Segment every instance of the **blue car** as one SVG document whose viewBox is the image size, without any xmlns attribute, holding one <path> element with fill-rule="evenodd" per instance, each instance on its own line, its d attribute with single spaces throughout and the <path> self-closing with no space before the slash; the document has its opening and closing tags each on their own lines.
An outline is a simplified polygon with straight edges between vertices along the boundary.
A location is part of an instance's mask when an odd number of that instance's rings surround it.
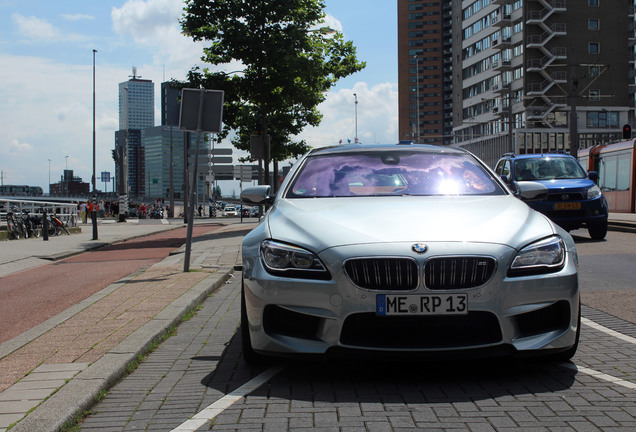
<svg viewBox="0 0 636 432">
<path fill-rule="evenodd" d="M 495 170 L 515 193 L 532 208 L 544 214 L 567 231 L 586 227 L 591 238 L 598 240 L 605 238 L 608 224 L 608 204 L 600 189 L 595 182 L 598 178 L 598 173 L 593 171 L 588 174 L 574 157 L 565 153 L 549 153 L 545 154 L 526 154 L 522 155 L 506 154 L 501 157 L 496 166 Z"/>
</svg>

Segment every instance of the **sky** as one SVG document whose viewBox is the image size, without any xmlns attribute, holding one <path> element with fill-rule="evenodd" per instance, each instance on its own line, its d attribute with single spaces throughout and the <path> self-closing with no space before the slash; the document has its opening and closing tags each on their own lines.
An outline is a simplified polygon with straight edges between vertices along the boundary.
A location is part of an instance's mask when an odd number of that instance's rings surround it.
<svg viewBox="0 0 636 432">
<path fill-rule="evenodd" d="M 48 194 L 48 184 L 58 182 L 66 168 L 90 184 L 93 166 L 93 69 L 95 73 L 95 109 L 97 190 L 105 190 L 100 178 L 101 171 L 115 172 L 111 151 L 114 147 L 114 132 L 119 129 L 118 84 L 129 79 L 135 66 L 138 75 L 155 83 L 155 123 L 160 124 L 160 83 L 169 79 L 185 80 L 187 72 L 200 61 L 203 46 L 182 35 L 179 22 L 184 5 L 184 0 L 0 0 L 0 168 L 2 184 L 40 186 Z M 397 2 L 388 0 L 325 0 L 326 25 L 341 31 L 357 48 L 358 59 L 367 62 L 364 70 L 341 80 L 329 92 L 319 108 L 324 117 L 321 126 L 307 129 L 300 135 L 314 148 L 353 140 L 356 134 L 362 143 L 397 142 Z M 354 92 L 358 102 L 356 111 Z M 220 144 L 230 148 L 229 142 Z"/>
</svg>

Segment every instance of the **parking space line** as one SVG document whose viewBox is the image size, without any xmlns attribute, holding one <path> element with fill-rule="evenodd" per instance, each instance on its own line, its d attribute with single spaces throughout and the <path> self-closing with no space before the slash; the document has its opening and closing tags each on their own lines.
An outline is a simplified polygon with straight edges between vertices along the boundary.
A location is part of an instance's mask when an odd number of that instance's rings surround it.
<svg viewBox="0 0 636 432">
<path fill-rule="evenodd" d="M 584 373 L 588 375 L 604 381 L 616 384 L 629 389 L 636 390 L 636 383 L 624 380 L 605 373 L 571 363 L 562 363 L 561 365 L 566 368 L 579 372 Z M 610 329 L 586 318 L 581 318 L 581 322 L 586 325 L 623 341 L 636 345 L 636 338 L 631 337 Z"/>
<path fill-rule="evenodd" d="M 636 345 L 636 338 L 631 337 L 610 329 L 599 324 L 589 319 L 585 318 L 581 318 L 581 322 L 586 325 L 600 331 L 629 343 Z"/>
<path fill-rule="evenodd" d="M 584 373 L 595 378 L 612 383 L 616 384 L 629 389 L 636 390 L 636 383 L 630 382 L 611 375 L 607 374 L 588 368 L 571 363 L 562 363 L 561 366 L 579 372 Z"/>
<path fill-rule="evenodd" d="M 226 409 L 236 402 L 261 386 L 284 369 L 286 365 L 278 365 L 270 368 L 263 372 L 232 392 L 224 396 L 204 409 L 176 428 L 171 432 L 191 432 L 195 431 L 222 413 Z"/>
</svg>

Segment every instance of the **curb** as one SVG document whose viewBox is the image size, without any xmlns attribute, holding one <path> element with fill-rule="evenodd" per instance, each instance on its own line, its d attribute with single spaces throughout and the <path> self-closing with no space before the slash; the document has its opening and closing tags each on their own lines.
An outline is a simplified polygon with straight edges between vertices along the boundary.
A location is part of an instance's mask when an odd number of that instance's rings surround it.
<svg viewBox="0 0 636 432">
<path fill-rule="evenodd" d="M 137 360 L 138 356 L 145 354 L 152 343 L 159 341 L 169 328 L 179 324 L 186 313 L 204 301 L 206 297 L 226 282 L 231 277 L 233 266 L 220 268 L 169 305 L 149 321 L 134 332 L 109 352 L 67 383 L 11 428 L 12 432 L 58 432 L 65 423 L 73 421 L 80 417 L 97 402 L 100 393 L 107 390 L 126 375 L 126 366 L 131 362 Z"/>
<path fill-rule="evenodd" d="M 630 222 L 618 221 L 611 221 L 611 219 L 608 223 L 608 230 L 622 232 L 632 233 L 636 233 L 636 224 Z"/>
</svg>

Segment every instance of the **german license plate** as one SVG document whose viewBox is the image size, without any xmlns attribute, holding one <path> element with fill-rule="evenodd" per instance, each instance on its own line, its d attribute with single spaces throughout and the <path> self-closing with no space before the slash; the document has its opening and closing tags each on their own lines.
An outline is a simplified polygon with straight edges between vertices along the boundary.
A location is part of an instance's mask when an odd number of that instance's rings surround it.
<svg viewBox="0 0 636 432">
<path fill-rule="evenodd" d="M 564 202 L 562 203 L 555 203 L 554 205 L 554 209 L 557 210 L 578 210 L 582 207 L 580 202 Z"/>
<path fill-rule="evenodd" d="M 468 313 L 468 303 L 466 294 L 415 295 L 392 295 L 378 294 L 376 297 L 376 315 L 382 316 L 391 315 L 460 315 Z"/>
</svg>

